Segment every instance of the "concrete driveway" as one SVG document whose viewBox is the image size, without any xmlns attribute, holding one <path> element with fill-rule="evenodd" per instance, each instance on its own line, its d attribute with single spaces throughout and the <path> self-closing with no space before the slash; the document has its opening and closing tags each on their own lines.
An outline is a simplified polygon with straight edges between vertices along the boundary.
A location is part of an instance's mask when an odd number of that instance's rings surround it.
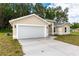
<svg viewBox="0 0 79 59">
<path fill-rule="evenodd" d="M 79 46 L 77 46 L 65 43 L 60 41 L 54 40 L 54 37 L 48 37 L 50 38 L 46 38 L 34 39 L 20 39 L 19 42 L 21 43 L 23 50 L 23 51 L 25 54 L 25 56 L 79 56 Z"/>
</svg>

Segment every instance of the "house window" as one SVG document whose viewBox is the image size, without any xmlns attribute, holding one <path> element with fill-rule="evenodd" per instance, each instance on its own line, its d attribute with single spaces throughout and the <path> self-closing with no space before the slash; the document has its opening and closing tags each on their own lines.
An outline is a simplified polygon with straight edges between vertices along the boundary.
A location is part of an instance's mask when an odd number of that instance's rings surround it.
<svg viewBox="0 0 79 59">
<path fill-rule="evenodd" d="M 51 27 L 51 25 L 48 26 Z"/>
<path fill-rule="evenodd" d="M 16 25 L 14 25 L 14 28 L 16 28 Z"/>
<path fill-rule="evenodd" d="M 55 26 L 54 28 L 54 33 L 55 31 Z"/>
<path fill-rule="evenodd" d="M 67 32 L 67 28 L 65 26 L 65 32 Z"/>
</svg>

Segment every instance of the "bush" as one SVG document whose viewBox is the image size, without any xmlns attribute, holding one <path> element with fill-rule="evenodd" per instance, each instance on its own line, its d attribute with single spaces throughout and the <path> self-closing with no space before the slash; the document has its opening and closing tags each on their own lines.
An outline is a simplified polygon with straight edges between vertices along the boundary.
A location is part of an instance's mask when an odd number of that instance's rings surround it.
<svg viewBox="0 0 79 59">
<path fill-rule="evenodd" d="M 7 36 L 12 36 L 12 33 L 10 32 L 4 34 Z"/>
<path fill-rule="evenodd" d="M 10 28 L 2 28 L 1 27 L 0 32 L 12 32 L 12 29 Z"/>
</svg>

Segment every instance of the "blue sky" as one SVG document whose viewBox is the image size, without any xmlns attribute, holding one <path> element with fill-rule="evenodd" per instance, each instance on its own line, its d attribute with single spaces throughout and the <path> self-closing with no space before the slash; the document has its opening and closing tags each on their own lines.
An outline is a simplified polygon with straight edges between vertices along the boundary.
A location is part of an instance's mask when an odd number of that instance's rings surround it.
<svg viewBox="0 0 79 59">
<path fill-rule="evenodd" d="M 44 7 L 52 7 L 61 6 L 63 10 L 67 7 L 68 9 L 69 7 L 68 18 L 70 20 L 67 20 L 71 23 L 78 22 L 79 24 L 79 4 L 75 3 L 46 3 L 42 5 L 46 6 Z"/>
</svg>

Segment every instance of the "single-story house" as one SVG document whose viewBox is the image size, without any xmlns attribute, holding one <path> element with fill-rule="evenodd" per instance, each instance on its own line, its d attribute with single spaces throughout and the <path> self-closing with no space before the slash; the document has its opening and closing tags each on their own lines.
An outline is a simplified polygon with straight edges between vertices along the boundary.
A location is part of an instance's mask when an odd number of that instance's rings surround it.
<svg viewBox="0 0 79 59">
<path fill-rule="evenodd" d="M 75 28 L 77 29 L 72 29 L 72 32 L 79 32 L 79 28 Z"/>
<path fill-rule="evenodd" d="M 44 19 L 35 14 L 31 14 L 31 15 L 24 16 L 19 18 L 13 19 L 9 21 L 12 27 L 13 31 L 13 39 L 17 39 L 30 38 L 34 38 L 47 37 L 51 35 L 57 34 L 58 35 L 70 34 L 70 28 L 69 23 L 60 23 L 62 24 L 58 23 L 56 25 L 56 23 L 52 21 L 54 20 L 50 20 Z"/>
</svg>

